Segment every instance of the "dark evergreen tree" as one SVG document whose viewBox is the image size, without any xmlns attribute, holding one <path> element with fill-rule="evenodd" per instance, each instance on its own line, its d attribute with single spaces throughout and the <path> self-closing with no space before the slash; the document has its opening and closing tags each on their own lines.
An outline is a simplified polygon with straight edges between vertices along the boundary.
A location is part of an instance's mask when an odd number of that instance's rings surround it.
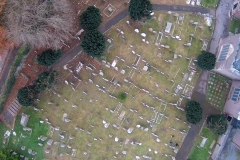
<svg viewBox="0 0 240 160">
<path fill-rule="evenodd" d="M 187 101 L 186 108 L 186 117 L 187 121 L 193 124 L 196 124 L 201 121 L 202 117 L 202 109 L 199 103 L 195 101 L 189 101 L 188 103 Z"/>
<path fill-rule="evenodd" d="M 101 18 L 101 14 L 99 9 L 93 6 L 89 6 L 82 14 L 80 17 L 80 25 L 85 29 L 90 30 L 95 29 L 100 25 L 102 21 Z"/>
<path fill-rule="evenodd" d="M 62 55 L 62 51 L 60 50 L 53 50 L 49 49 L 43 52 L 42 53 L 41 55 L 37 56 L 37 60 L 40 65 L 47 66 L 47 67 L 51 65 L 59 59 L 60 59 Z"/>
<path fill-rule="evenodd" d="M 215 66 L 216 60 L 216 56 L 214 54 L 207 52 L 203 51 L 201 55 L 199 55 L 197 59 L 197 63 L 198 67 L 202 69 L 203 70 L 212 70 Z"/>
<path fill-rule="evenodd" d="M 20 104 L 27 107 L 33 105 L 38 96 L 39 92 L 39 91 L 36 87 L 35 85 L 31 85 L 31 86 L 24 87 L 19 90 L 18 93 L 17 97 Z"/>
<path fill-rule="evenodd" d="M 86 33 L 84 37 L 81 45 L 82 45 L 84 52 L 91 56 L 96 57 L 101 57 L 101 56 L 103 53 L 106 47 L 106 41 L 104 36 L 99 31 L 95 30 L 91 30 L 87 33 Z"/>
<path fill-rule="evenodd" d="M 44 91 L 46 89 L 51 87 L 55 80 L 55 78 L 57 74 L 57 72 L 55 71 L 51 72 L 44 72 L 39 75 L 37 80 L 36 81 L 36 85 L 38 90 L 40 91 Z"/>
<path fill-rule="evenodd" d="M 215 134 L 220 135 L 224 134 L 226 131 L 228 126 L 227 121 L 227 117 L 226 119 L 225 115 L 210 115 L 209 117 L 208 115 L 207 122 L 207 127 L 212 130 Z"/>
<path fill-rule="evenodd" d="M 151 17 L 150 13 L 151 14 L 153 9 L 152 6 L 151 2 L 148 0 L 131 0 L 130 3 L 128 10 L 130 14 L 130 17 L 134 20 L 140 20 L 140 19 L 145 17 L 147 18 L 151 18 Z"/>
</svg>

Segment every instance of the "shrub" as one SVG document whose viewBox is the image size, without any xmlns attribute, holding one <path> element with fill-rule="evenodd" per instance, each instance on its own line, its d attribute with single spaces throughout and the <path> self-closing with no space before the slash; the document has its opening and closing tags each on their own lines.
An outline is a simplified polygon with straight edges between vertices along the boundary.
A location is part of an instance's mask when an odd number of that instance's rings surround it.
<svg viewBox="0 0 240 160">
<path fill-rule="evenodd" d="M 82 14 L 80 17 L 80 23 L 83 28 L 88 30 L 92 30 L 97 28 L 101 23 L 102 22 L 101 18 L 100 11 L 99 9 L 93 6 L 89 6 Z"/>
<path fill-rule="evenodd" d="M 35 87 L 37 86 L 31 85 L 33 86 L 29 86 L 21 88 L 18 92 L 18 93 L 17 97 L 20 104 L 27 107 L 33 105 L 38 96 L 39 92 L 37 88 Z"/>
<path fill-rule="evenodd" d="M 43 52 L 42 53 L 41 55 L 37 56 L 37 60 L 40 65 L 47 66 L 47 67 L 51 65 L 59 59 L 60 59 L 62 55 L 62 51 L 60 50 L 53 50 L 49 49 Z"/>
<path fill-rule="evenodd" d="M 134 20 L 139 20 L 144 17 L 149 18 L 151 17 L 152 10 L 153 10 L 151 2 L 148 0 L 131 0 L 130 3 L 128 10 L 130 14 L 130 17 Z"/>
<path fill-rule="evenodd" d="M 199 103 L 195 101 L 189 101 L 188 103 L 187 101 L 186 108 L 186 117 L 187 121 L 193 124 L 196 124 L 200 122 L 202 118 L 202 109 Z"/>
<path fill-rule="evenodd" d="M 14 155 L 12 154 L 13 150 L 12 153 L 10 150 L 4 149 L 0 151 L 0 159 L 3 160 L 19 160 L 20 158 L 19 154 Z"/>
<path fill-rule="evenodd" d="M 87 33 L 86 33 L 84 37 L 81 45 L 82 45 L 84 52 L 91 56 L 96 57 L 101 57 L 101 56 L 103 53 L 106 47 L 106 41 L 104 36 L 99 31 L 95 30 L 92 30 Z"/>
<path fill-rule="evenodd" d="M 126 93 L 121 93 L 118 95 L 118 99 L 121 101 L 125 101 L 127 96 Z"/>
<path fill-rule="evenodd" d="M 216 56 L 214 54 L 207 52 L 203 51 L 201 55 L 199 55 L 197 59 L 197 63 L 198 67 L 202 69 L 203 70 L 212 70 L 215 66 L 216 60 Z"/>
<path fill-rule="evenodd" d="M 207 122 L 207 127 L 212 130 L 215 134 L 220 135 L 224 134 L 226 131 L 228 126 L 227 122 L 227 118 L 223 115 L 210 115 L 209 117 L 208 115 Z"/>
</svg>

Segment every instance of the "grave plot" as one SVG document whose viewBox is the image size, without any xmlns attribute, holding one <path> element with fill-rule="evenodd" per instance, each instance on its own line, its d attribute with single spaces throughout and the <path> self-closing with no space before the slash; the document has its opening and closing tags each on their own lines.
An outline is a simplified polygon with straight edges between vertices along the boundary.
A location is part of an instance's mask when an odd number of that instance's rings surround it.
<svg viewBox="0 0 240 160">
<path fill-rule="evenodd" d="M 175 26 L 174 30 L 187 26 L 192 27 L 193 31 L 195 27 L 188 24 L 190 18 L 196 21 L 201 18 L 197 16 L 184 13 L 185 17 L 181 24 L 178 24 L 178 17 L 166 12 L 157 12 L 153 14 L 157 17 L 140 24 L 131 24 L 129 18 L 124 19 L 106 33 L 109 45 L 113 44 L 111 48 L 97 64 L 93 59 L 89 58 L 83 53 L 70 62 L 63 68 L 59 69 L 59 79 L 50 92 L 46 92 L 41 95 L 37 107 L 43 109 L 42 119 L 47 119 L 51 127 L 45 151 L 46 158 L 59 157 L 65 158 L 88 159 L 131 159 L 148 158 L 165 160 L 175 156 L 181 146 L 184 139 L 189 129 L 189 124 L 186 123 L 184 107 L 186 100 L 182 97 L 191 96 L 191 90 L 198 78 L 199 69 L 188 70 L 191 65 L 191 59 L 195 59 L 200 52 L 197 44 L 187 47 L 182 44 L 189 40 L 189 36 L 183 37 L 181 41 L 175 38 L 171 38 L 167 39 L 165 31 L 166 25 L 163 19 L 167 19 Z M 154 43 L 158 32 L 163 32 L 162 41 L 157 45 Z M 161 42 L 172 42 L 176 44 L 168 47 L 161 47 Z M 120 94 L 126 94 L 126 99 L 117 99 Z M 181 36 L 189 33 L 182 29 Z M 196 50 L 195 52 L 189 53 L 189 49 Z M 190 74 L 195 70 L 194 74 Z"/>
<path fill-rule="evenodd" d="M 231 86 L 231 80 L 230 80 L 227 78 L 217 74 L 211 72 L 209 76 L 207 87 L 207 94 L 206 94 L 208 102 L 215 107 L 220 110 L 222 110 L 225 104 L 229 90 Z"/>
</svg>

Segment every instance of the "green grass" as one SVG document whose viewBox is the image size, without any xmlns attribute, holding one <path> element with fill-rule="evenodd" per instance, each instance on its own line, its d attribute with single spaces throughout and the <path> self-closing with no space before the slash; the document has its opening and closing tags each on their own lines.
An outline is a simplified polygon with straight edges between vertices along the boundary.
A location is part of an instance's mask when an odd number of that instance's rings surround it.
<svg viewBox="0 0 240 160">
<path fill-rule="evenodd" d="M 30 47 L 21 46 L 18 51 L 18 53 L 14 60 L 13 64 L 11 68 L 8 76 L 7 81 L 3 89 L 2 96 L 1 94 L 0 107 L 0 111 L 1 113 L 3 109 L 8 96 L 9 95 L 16 80 L 16 79 L 15 75 L 14 75 L 18 67 L 21 63 L 24 57 L 25 56 L 29 53 L 30 49 Z"/>
<path fill-rule="evenodd" d="M 44 155 L 43 148 L 45 146 L 40 146 L 37 144 L 41 141 L 38 141 L 38 137 L 42 135 L 46 136 L 48 129 L 49 128 L 47 124 L 41 124 L 39 123 L 40 119 L 38 114 L 32 109 L 30 108 L 26 108 L 28 109 L 24 109 L 24 113 L 30 115 L 30 116 L 27 127 L 32 129 L 31 135 L 29 131 L 24 131 L 22 125 L 21 127 L 20 122 L 21 117 L 20 113 L 16 120 L 14 131 L 16 132 L 16 136 L 13 136 L 13 134 L 11 134 L 8 145 L 6 147 L 7 149 L 11 149 L 18 153 L 18 154 L 23 155 L 29 158 L 34 158 L 33 156 L 29 156 L 28 151 L 28 149 L 32 149 L 32 150 L 37 152 L 36 160 L 40 160 L 44 159 Z M 7 129 L 4 124 L 0 123 L 0 136 L 1 134 L 0 140 L 3 141 L 3 136 Z M 21 146 L 26 146 L 26 149 L 23 151 L 21 150 Z M 26 138 L 20 138 L 22 134 L 26 136 Z M 1 146 L 2 150 L 3 146 Z"/>
<path fill-rule="evenodd" d="M 218 4 L 219 0 L 202 0 L 201 3 L 203 7 L 210 8 L 214 8 L 212 9 L 216 8 L 217 4 Z"/>
<path fill-rule="evenodd" d="M 230 32 L 234 33 L 232 34 L 236 34 L 240 33 L 240 21 L 236 19 L 232 19 L 230 27 Z"/>
<path fill-rule="evenodd" d="M 197 139 L 191 152 L 189 156 L 189 159 L 194 160 L 208 160 L 210 155 L 209 155 L 208 151 L 212 152 L 212 149 L 213 151 L 215 144 L 211 150 L 210 147 L 212 143 L 215 139 L 216 142 L 218 138 L 219 137 L 210 130 L 204 127 L 202 130 L 201 134 L 200 135 Z M 199 148 L 196 146 L 200 146 L 201 143 L 203 138 L 201 136 L 208 138 L 203 148 Z"/>
</svg>

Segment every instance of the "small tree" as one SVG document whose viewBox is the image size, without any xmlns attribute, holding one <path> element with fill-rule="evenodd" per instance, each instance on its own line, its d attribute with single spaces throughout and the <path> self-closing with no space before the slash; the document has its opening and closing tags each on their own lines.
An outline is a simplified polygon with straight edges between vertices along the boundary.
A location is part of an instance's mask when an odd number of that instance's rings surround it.
<svg viewBox="0 0 240 160">
<path fill-rule="evenodd" d="M 144 17 L 149 18 L 151 17 L 152 10 L 153 10 L 151 2 L 148 0 L 131 0 L 130 3 L 128 10 L 130 14 L 130 17 L 134 20 L 139 20 Z"/>
<path fill-rule="evenodd" d="M 57 74 L 57 72 L 55 71 L 51 72 L 44 72 L 39 75 L 37 80 L 36 81 L 36 85 L 38 90 L 40 91 L 44 91 L 46 89 L 51 87 L 55 80 L 55 78 Z"/>
<path fill-rule="evenodd" d="M 209 117 L 208 115 L 207 122 L 207 127 L 212 130 L 215 134 L 220 135 L 224 134 L 226 131 L 228 126 L 227 122 L 227 118 L 223 115 L 210 115 Z"/>
<path fill-rule="evenodd" d="M 18 93 L 17 97 L 20 104 L 27 107 L 33 105 L 38 96 L 39 92 L 37 88 L 35 87 L 37 86 L 26 86 L 28 87 L 24 87 L 19 90 Z"/>
<path fill-rule="evenodd" d="M 118 95 L 118 99 L 121 101 L 125 101 L 127 96 L 126 93 L 122 92 L 124 93 L 121 93 Z"/>
<path fill-rule="evenodd" d="M 197 63 L 198 67 L 202 69 L 203 70 L 212 70 L 215 66 L 216 60 L 216 56 L 214 54 L 207 52 L 203 51 L 201 55 L 199 55 L 197 59 Z"/>
<path fill-rule="evenodd" d="M 91 30 L 87 33 L 86 33 L 84 37 L 81 45 L 82 45 L 84 52 L 91 56 L 96 57 L 101 57 L 101 56 L 103 53 L 106 47 L 106 41 L 104 36 L 99 31 L 95 30 Z"/>
<path fill-rule="evenodd" d="M 186 117 L 187 121 L 193 124 L 196 124 L 201 121 L 202 117 L 202 109 L 199 103 L 195 101 L 189 101 L 188 103 L 187 101 L 186 108 Z"/>
<path fill-rule="evenodd" d="M 41 55 L 37 56 L 37 60 L 39 64 L 45 66 L 49 66 L 51 65 L 59 59 L 60 59 L 62 55 L 62 51 L 60 50 L 53 50 L 49 49 L 43 52 L 42 53 Z"/>
<path fill-rule="evenodd" d="M 83 28 L 89 30 L 96 29 L 101 23 L 102 22 L 101 17 L 100 10 L 97 8 L 93 6 L 89 6 L 82 14 L 80 17 L 80 23 Z"/>
</svg>

